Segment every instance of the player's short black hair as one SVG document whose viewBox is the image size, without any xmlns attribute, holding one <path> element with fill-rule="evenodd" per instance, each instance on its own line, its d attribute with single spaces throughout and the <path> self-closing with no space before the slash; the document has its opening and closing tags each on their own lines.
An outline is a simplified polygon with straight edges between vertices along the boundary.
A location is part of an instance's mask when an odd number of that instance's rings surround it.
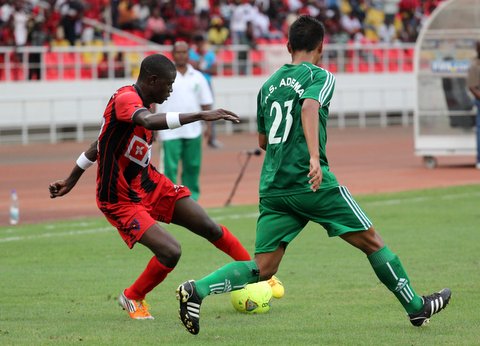
<svg viewBox="0 0 480 346">
<path fill-rule="evenodd" d="M 305 51 L 309 52 L 313 50 L 322 42 L 323 42 L 325 30 L 323 25 L 320 21 L 313 17 L 307 15 L 303 15 L 296 19 L 292 24 L 289 30 L 289 41 L 292 51 Z"/>
<path fill-rule="evenodd" d="M 145 80 L 151 75 L 156 75 L 162 78 L 168 78 L 172 72 L 176 71 L 175 65 L 168 58 L 163 55 L 159 54 L 153 54 L 148 56 L 141 62 L 140 71 L 138 79 L 141 80 Z"/>
</svg>

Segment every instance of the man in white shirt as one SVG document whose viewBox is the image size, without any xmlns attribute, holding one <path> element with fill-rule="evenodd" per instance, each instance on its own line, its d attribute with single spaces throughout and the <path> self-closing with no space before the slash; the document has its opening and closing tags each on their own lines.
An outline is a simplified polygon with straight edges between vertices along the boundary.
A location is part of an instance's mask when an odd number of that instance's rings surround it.
<svg viewBox="0 0 480 346">
<path fill-rule="evenodd" d="M 230 20 L 230 30 L 232 38 L 232 42 L 234 45 L 239 44 L 244 44 L 247 28 L 247 23 L 252 20 L 256 12 L 258 12 L 258 8 L 254 6 L 254 0 L 235 0 L 236 5 L 232 13 Z"/>
<path fill-rule="evenodd" d="M 164 175 L 177 184 L 178 169 L 180 161 L 182 166 L 181 177 L 181 184 L 186 186 L 191 190 L 193 200 L 198 200 L 200 191 L 199 180 L 202 156 L 202 122 L 196 122 L 171 130 L 165 130 L 159 131 L 159 137 L 163 143 L 163 157 Z M 179 41 L 174 44 L 172 53 L 177 72 L 171 95 L 165 102 L 157 106 L 157 112 L 178 112 L 183 113 L 196 112 L 202 110 L 208 110 L 212 108 L 213 98 L 209 85 L 202 73 L 196 70 L 188 63 L 189 55 L 189 47 L 187 43 Z"/>
</svg>

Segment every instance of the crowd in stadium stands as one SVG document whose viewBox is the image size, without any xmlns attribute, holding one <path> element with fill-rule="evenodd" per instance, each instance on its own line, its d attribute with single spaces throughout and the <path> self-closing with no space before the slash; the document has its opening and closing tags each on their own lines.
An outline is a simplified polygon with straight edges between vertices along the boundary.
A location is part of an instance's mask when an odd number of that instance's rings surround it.
<svg viewBox="0 0 480 346">
<path fill-rule="evenodd" d="M 285 42 L 289 25 L 301 14 L 309 14 L 322 20 L 326 28 L 326 43 L 403 42 L 414 42 L 423 21 L 442 0 L 195 0 L 0 0 L 0 46 L 14 46 L 60 44 L 70 45 L 87 44 L 95 40 L 105 40 L 104 34 L 96 28 L 83 24 L 82 17 L 92 18 L 160 44 L 170 44 L 177 40 L 191 41 L 194 36 L 201 34 L 207 37 L 210 43 L 217 45 L 226 44 L 248 44 L 252 47 L 260 43 Z"/>
</svg>

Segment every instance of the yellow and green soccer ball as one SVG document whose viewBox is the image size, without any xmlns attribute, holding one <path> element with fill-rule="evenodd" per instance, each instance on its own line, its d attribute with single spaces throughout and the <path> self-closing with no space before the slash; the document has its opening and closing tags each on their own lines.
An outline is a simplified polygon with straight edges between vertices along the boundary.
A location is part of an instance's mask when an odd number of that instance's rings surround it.
<svg viewBox="0 0 480 346">
<path fill-rule="evenodd" d="M 265 313 L 269 311 L 271 306 L 270 305 L 272 298 L 272 288 L 267 281 L 262 281 L 260 282 L 246 285 L 243 289 L 237 290 L 231 292 L 231 302 L 234 308 L 238 311 L 243 313 L 254 314 Z"/>
</svg>

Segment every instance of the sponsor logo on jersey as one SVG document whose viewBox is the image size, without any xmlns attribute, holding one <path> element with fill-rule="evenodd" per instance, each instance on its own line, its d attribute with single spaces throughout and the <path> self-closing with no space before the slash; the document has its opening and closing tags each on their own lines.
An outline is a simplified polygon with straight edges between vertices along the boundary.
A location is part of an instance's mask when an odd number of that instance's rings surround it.
<svg viewBox="0 0 480 346">
<path fill-rule="evenodd" d="M 125 154 L 125 156 L 134 162 L 143 167 L 147 166 L 150 160 L 151 154 L 151 146 L 145 141 L 141 138 L 135 135 L 132 138 Z"/>
</svg>

